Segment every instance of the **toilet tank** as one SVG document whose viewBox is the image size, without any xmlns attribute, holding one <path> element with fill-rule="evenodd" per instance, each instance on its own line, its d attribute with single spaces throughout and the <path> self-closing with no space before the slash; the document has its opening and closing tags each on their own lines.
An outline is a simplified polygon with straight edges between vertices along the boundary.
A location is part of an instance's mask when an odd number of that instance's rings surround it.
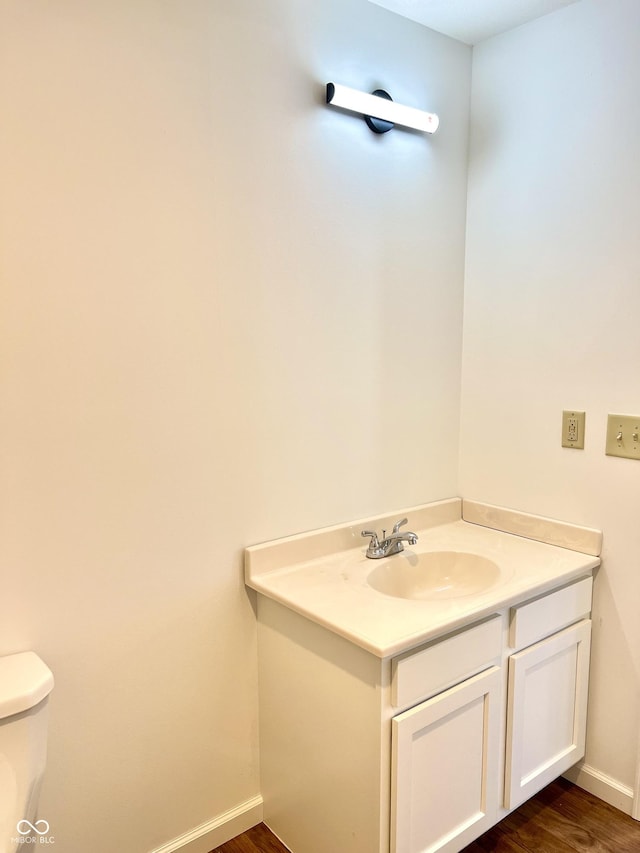
<svg viewBox="0 0 640 853">
<path fill-rule="evenodd" d="M 54 683 L 52 672 L 33 651 L 0 657 L 0 851 L 15 851 L 31 833 L 25 821 L 33 825 L 37 818 L 37 803 L 46 762 L 48 698 Z"/>
</svg>

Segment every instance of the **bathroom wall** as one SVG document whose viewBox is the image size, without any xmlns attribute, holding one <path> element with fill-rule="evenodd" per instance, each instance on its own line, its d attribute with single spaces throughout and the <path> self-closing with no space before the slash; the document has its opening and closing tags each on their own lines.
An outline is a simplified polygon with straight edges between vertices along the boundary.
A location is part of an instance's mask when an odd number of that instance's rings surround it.
<svg viewBox="0 0 640 853">
<path fill-rule="evenodd" d="M 607 412 L 640 414 L 639 356 L 640 268 L 638 241 L 640 218 L 640 103 L 638 99 L 640 6 L 635 0 L 584 0 L 474 48 L 465 303 L 460 492 L 465 496 L 596 527 L 604 530 L 603 564 L 596 581 L 587 764 L 604 777 L 605 786 L 628 807 L 635 776 L 639 729 L 640 605 L 640 464 L 604 455 Z M 561 410 L 586 410 L 585 451 L 561 448 Z"/>
<path fill-rule="evenodd" d="M 247 545 L 293 532 L 457 494 L 457 479 L 470 49 L 362 0 L 58 0 L 0 0 L 0 448 L 0 520 L 1 586 L 0 655 L 33 647 L 55 671 L 48 768 L 41 811 L 63 853 L 143 853 L 193 829 L 258 794 L 254 603 L 242 585 L 242 549 Z M 403 131 L 376 137 L 357 119 L 324 107 L 323 83 L 330 79 L 368 89 L 386 85 L 395 99 L 440 112 L 442 127 L 433 139 Z"/>
</svg>

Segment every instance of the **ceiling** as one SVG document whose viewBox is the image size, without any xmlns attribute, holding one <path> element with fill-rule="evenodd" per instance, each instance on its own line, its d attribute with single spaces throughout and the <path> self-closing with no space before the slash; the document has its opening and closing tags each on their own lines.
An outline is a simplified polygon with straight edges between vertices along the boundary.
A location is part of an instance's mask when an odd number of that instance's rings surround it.
<svg viewBox="0 0 640 853">
<path fill-rule="evenodd" d="M 578 0 L 369 0 L 378 5 L 470 45 L 572 4 Z"/>
</svg>

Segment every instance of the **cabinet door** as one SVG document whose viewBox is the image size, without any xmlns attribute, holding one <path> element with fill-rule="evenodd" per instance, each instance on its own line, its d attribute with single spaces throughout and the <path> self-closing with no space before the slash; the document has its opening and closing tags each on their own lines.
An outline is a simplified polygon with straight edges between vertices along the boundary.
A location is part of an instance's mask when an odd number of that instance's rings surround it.
<svg viewBox="0 0 640 853">
<path fill-rule="evenodd" d="M 585 744 L 591 621 L 585 620 L 512 656 L 509 661 L 509 686 L 507 724 L 505 808 L 514 809 L 582 758 L 584 753 Z"/>
<path fill-rule="evenodd" d="M 501 680 L 500 668 L 492 667 L 484 672 L 395 717 L 392 722 L 392 778 L 391 853 L 456 853 L 491 826 L 497 818 L 499 776 L 498 769 Z"/>
</svg>

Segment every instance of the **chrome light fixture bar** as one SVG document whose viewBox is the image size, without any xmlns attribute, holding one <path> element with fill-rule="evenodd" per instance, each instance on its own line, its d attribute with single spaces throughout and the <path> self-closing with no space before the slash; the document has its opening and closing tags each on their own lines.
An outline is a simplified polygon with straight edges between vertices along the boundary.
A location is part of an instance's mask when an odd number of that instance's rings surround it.
<svg viewBox="0 0 640 853">
<path fill-rule="evenodd" d="M 396 124 L 432 134 L 436 131 L 439 125 L 439 119 L 437 115 L 414 108 L 395 103 L 386 91 L 379 89 L 369 94 L 341 85 L 330 82 L 326 84 L 326 103 L 362 115 L 372 131 L 379 133 L 384 133 L 392 129 Z"/>
</svg>

